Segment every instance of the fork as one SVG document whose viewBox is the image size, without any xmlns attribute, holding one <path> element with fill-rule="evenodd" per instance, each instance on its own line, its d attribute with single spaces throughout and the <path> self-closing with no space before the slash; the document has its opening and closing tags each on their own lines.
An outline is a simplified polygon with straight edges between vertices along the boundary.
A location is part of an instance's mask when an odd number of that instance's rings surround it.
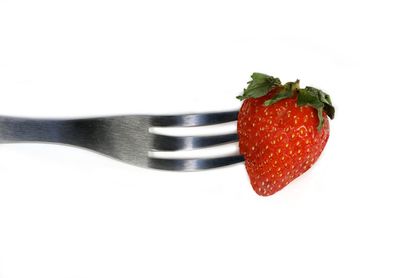
<svg viewBox="0 0 400 278">
<path fill-rule="evenodd" d="M 236 121 L 238 112 L 234 111 L 225 112 L 173 115 L 137 115 L 104 117 L 81 119 L 38 119 L 7 117 L 0 116 L 0 143 L 37 142 L 65 144 L 88 149 L 136 166 L 165 170 L 178 171 L 191 171 L 202 170 L 220 167 L 242 162 L 244 158 L 239 154 L 210 158 L 193 158 L 187 159 L 150 157 L 150 151 L 170 151 L 191 150 L 219 145 L 226 143 L 236 142 L 238 138 L 237 133 L 208 136 L 171 136 L 153 133 L 149 128 L 156 127 L 191 127 L 212 125 Z"/>
</svg>

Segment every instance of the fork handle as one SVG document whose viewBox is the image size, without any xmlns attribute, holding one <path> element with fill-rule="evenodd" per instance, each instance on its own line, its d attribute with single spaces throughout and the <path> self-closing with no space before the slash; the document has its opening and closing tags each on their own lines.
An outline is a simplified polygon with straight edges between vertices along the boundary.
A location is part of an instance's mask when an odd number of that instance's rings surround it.
<svg viewBox="0 0 400 278">
<path fill-rule="evenodd" d="M 42 142 L 57 143 L 72 144 L 76 145 L 80 141 L 84 141 L 88 138 L 90 130 L 86 129 L 88 124 L 81 120 L 68 120 L 36 119 L 24 118 L 4 117 L 0 116 L 0 143 L 34 142 Z"/>
<path fill-rule="evenodd" d="M 0 142 L 4 143 L 25 142 L 45 142 L 64 143 L 66 131 L 69 125 L 66 121 L 62 120 L 28 119 L 30 118 L 0 117 Z"/>
</svg>

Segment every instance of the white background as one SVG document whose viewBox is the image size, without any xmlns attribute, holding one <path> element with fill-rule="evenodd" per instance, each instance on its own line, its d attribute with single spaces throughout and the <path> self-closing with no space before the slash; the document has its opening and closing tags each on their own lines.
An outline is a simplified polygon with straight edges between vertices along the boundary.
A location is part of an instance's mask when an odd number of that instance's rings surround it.
<svg viewBox="0 0 400 278">
<path fill-rule="evenodd" d="M 14 1 L 0 0 L 0 114 L 5 115 L 40 117 L 80 117 L 115 114 L 200 112 L 236 109 L 240 105 L 235 97 L 242 90 L 254 70 L 277 76 L 284 82 L 299 78 L 303 85 L 320 87 L 330 94 L 337 108 L 337 118 L 331 122 L 331 137 L 323 154 L 314 168 L 272 197 L 260 197 L 253 192 L 242 164 L 222 169 L 196 173 L 173 173 L 142 169 L 75 148 L 36 144 L 0 145 L 0 278 L 33 277 L 364 277 L 399 277 L 400 241 L 399 237 L 400 185 L 398 174 L 399 140 L 398 105 L 399 99 L 399 16 L 395 1 L 92 1 Z"/>
</svg>

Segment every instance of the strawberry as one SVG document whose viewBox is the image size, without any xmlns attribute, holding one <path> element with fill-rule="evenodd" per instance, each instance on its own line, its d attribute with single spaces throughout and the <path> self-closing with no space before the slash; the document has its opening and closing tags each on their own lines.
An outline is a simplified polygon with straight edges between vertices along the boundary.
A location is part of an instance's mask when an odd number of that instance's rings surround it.
<svg viewBox="0 0 400 278">
<path fill-rule="evenodd" d="M 244 101 L 238 115 L 238 131 L 240 152 L 245 157 L 245 165 L 253 188 L 257 194 L 265 196 L 271 195 L 280 190 L 309 169 L 316 162 L 323 150 L 329 137 L 329 124 L 328 117 L 333 119 L 335 110 L 328 95 L 320 90 L 312 87 L 299 88 L 299 80 L 282 85 L 279 79 L 260 73 L 254 73 L 242 95 L 237 98 Z"/>
</svg>

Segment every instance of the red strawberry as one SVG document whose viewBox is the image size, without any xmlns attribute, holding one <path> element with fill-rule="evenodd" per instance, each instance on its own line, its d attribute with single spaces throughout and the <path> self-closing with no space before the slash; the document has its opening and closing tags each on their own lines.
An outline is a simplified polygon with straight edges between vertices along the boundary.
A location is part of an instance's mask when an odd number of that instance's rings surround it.
<svg viewBox="0 0 400 278">
<path fill-rule="evenodd" d="M 274 194 L 296 178 L 305 172 L 316 162 L 324 148 L 329 137 L 329 127 L 328 116 L 333 120 L 334 110 L 329 95 L 317 89 L 310 87 L 300 89 L 298 80 L 281 85 L 280 79 L 258 73 L 254 73 L 247 89 L 244 90 L 244 95 L 237 97 L 244 101 L 238 116 L 238 131 L 240 152 L 244 155 L 246 168 L 253 188 L 259 195 L 265 196 Z"/>
</svg>

